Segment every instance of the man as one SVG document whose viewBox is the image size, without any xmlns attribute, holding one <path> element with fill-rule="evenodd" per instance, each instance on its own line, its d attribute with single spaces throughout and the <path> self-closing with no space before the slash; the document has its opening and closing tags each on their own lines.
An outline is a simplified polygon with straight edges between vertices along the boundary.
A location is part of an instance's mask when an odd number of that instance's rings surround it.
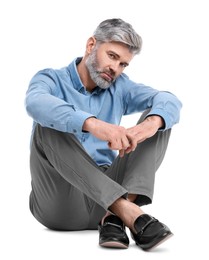
<svg viewBox="0 0 209 260">
<path fill-rule="evenodd" d="M 109 19 L 100 23 L 95 32 L 87 41 L 85 55 L 81 58 L 76 58 L 70 65 L 59 70 L 47 69 L 38 72 L 31 80 L 25 102 L 27 111 L 34 121 L 31 143 L 30 165 L 32 181 L 32 190 L 30 196 L 30 209 L 35 218 L 48 228 L 56 230 L 72 230 L 99 229 L 99 245 L 108 247 L 129 248 L 129 238 L 126 232 L 126 228 L 130 229 L 132 237 L 136 244 L 145 251 L 153 248 L 170 237 L 172 233 L 168 227 L 150 215 L 146 214 L 141 207 L 152 202 L 155 174 L 162 161 L 166 151 L 172 126 L 178 123 L 181 103 L 173 94 L 157 90 L 147 86 L 133 82 L 123 72 L 135 55 L 140 52 L 142 41 L 131 25 L 120 19 Z M 136 112 L 143 112 L 139 121 L 134 127 L 126 128 L 119 125 L 123 115 L 128 115 Z"/>
</svg>

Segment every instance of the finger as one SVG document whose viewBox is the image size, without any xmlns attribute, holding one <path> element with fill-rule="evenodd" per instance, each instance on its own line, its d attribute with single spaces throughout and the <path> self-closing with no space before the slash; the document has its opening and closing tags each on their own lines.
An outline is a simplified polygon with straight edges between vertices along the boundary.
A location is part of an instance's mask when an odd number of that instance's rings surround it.
<svg viewBox="0 0 209 260">
<path fill-rule="evenodd" d="M 127 137 L 125 136 L 123 137 L 112 140 L 113 141 L 108 143 L 109 147 L 113 150 L 119 150 L 119 151 L 123 149 L 124 150 L 126 150 L 129 146 L 129 141 Z"/>
<path fill-rule="evenodd" d="M 135 150 L 132 150 L 130 147 L 126 149 L 125 152 L 127 154 Z"/>
<path fill-rule="evenodd" d="M 133 152 L 136 148 L 137 146 L 137 139 L 133 139 L 131 142 L 131 147 L 130 147 Z"/>
<path fill-rule="evenodd" d="M 130 147 L 126 149 L 125 152 L 127 154 L 134 151 L 136 149 L 133 149 Z"/>
<path fill-rule="evenodd" d="M 127 138 L 126 136 L 122 138 L 121 141 L 122 148 L 125 150 L 129 147 L 130 147 L 130 139 L 129 141 L 128 136 Z"/>
<path fill-rule="evenodd" d="M 122 158 L 124 156 L 125 152 L 125 151 L 126 150 L 123 149 L 119 150 L 119 156 Z"/>
<path fill-rule="evenodd" d="M 122 141 L 118 140 L 114 140 L 114 142 L 108 142 L 108 145 L 111 150 L 119 150 L 119 151 L 123 149 Z"/>
<path fill-rule="evenodd" d="M 131 138 L 130 140 L 129 138 L 129 146 L 125 151 L 125 153 L 129 153 L 135 150 L 137 146 L 137 140 L 135 138 Z"/>
</svg>

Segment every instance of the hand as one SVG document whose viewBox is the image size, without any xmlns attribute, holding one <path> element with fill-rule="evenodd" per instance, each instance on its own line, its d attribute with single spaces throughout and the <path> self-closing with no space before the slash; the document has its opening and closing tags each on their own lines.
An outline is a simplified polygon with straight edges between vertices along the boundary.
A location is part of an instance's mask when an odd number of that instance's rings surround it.
<svg viewBox="0 0 209 260">
<path fill-rule="evenodd" d="M 91 133 L 96 137 L 101 140 L 107 141 L 108 143 L 109 148 L 113 150 L 119 150 L 119 155 L 122 156 L 124 155 L 124 151 L 125 151 L 129 148 L 130 144 L 129 140 L 127 136 L 127 131 L 124 127 L 111 124 L 92 117 L 93 118 L 89 118 L 84 122 L 83 129 Z"/>
<path fill-rule="evenodd" d="M 113 150 L 119 150 L 119 157 L 123 157 L 125 153 L 129 153 L 137 148 L 137 144 L 152 136 L 157 132 L 159 128 L 163 127 L 164 123 L 163 119 L 159 116 L 149 116 L 141 123 L 133 127 L 127 129 L 121 126 L 114 125 L 100 120 L 95 118 L 89 118 L 85 121 L 83 126 L 83 130 L 87 131 L 93 134 L 97 138 L 108 142 L 108 146 Z"/>
<path fill-rule="evenodd" d="M 159 129 L 160 128 L 164 126 L 164 121 L 160 116 L 154 115 L 146 118 L 144 121 L 137 125 L 133 127 L 127 129 L 127 136 L 131 144 L 130 147 L 124 152 L 128 153 L 136 149 L 137 144 L 142 142 L 148 138 L 152 137 Z"/>
</svg>

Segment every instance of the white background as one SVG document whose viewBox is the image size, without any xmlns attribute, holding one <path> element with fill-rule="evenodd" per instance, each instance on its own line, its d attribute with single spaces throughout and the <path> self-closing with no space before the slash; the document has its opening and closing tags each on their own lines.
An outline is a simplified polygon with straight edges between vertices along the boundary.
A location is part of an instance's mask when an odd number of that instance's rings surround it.
<svg viewBox="0 0 209 260">
<path fill-rule="evenodd" d="M 90 259 L 126 259 L 130 257 L 140 259 L 187 259 L 191 257 L 207 259 L 208 255 L 208 241 L 209 225 L 207 212 L 209 195 L 207 176 L 209 172 L 208 161 L 208 97 L 209 75 L 208 71 L 209 63 L 209 44 L 208 27 L 209 21 L 207 0 L 129 0 L 108 0 L 104 1 L 88 0 L 78 0 L 74 1 L 66 0 L 9 0 L 0 2 L 0 87 L 1 99 L 0 103 L 1 171 L 0 194 L 0 232 L 1 240 L 0 259 L 72 259 L 72 257 Z M 39 70 L 48 67 L 58 68 L 68 65 L 75 57 L 84 55 L 86 41 L 92 34 L 98 23 L 105 19 L 119 17 L 131 23 L 143 38 L 143 48 L 141 54 L 135 58 L 125 72 L 133 79 L 159 89 L 173 92 L 181 99 L 184 105 L 182 110 L 180 123 L 174 127 L 165 160 L 157 173 L 154 199 L 153 204 L 147 207 L 146 211 L 167 224 L 174 233 L 174 237 L 152 252 L 146 253 L 137 248 L 132 241 L 129 250 L 115 250 L 103 249 L 98 246 L 98 231 L 68 232 L 54 232 L 46 229 L 34 219 L 29 211 L 28 198 L 30 190 L 29 153 L 29 141 L 32 121 L 25 112 L 24 99 L 28 84 L 33 75 Z M 127 126 L 135 124 L 137 115 L 123 119 L 122 123 Z"/>
</svg>

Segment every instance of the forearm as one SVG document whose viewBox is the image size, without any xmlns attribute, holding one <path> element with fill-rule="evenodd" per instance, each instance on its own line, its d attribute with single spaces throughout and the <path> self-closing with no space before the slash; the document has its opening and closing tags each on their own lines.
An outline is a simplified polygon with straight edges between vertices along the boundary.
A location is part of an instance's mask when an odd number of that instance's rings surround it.
<svg viewBox="0 0 209 260">
<path fill-rule="evenodd" d="M 151 115 L 147 117 L 143 120 L 143 121 L 135 126 L 132 127 L 127 129 L 127 135 L 132 145 L 132 150 L 134 150 L 137 145 L 137 144 L 142 142 L 148 138 L 152 137 L 159 129 L 164 127 L 164 121 L 161 116 L 155 115 Z"/>
<path fill-rule="evenodd" d="M 163 118 L 161 116 L 157 115 L 151 115 L 147 117 L 146 118 L 144 121 L 147 121 L 152 123 L 153 124 L 153 128 L 154 126 L 157 130 L 159 129 L 163 129 L 165 127 L 165 123 Z"/>
<path fill-rule="evenodd" d="M 28 114 L 32 117 L 34 121 L 45 127 L 53 128 L 59 131 L 72 133 L 81 132 L 84 121 L 93 115 L 80 110 L 78 110 L 72 105 L 58 98 L 47 93 L 43 94 L 35 93 L 30 92 L 27 96 L 25 100 L 25 106 Z"/>
<path fill-rule="evenodd" d="M 93 135 L 101 140 L 107 141 L 108 142 L 112 142 L 112 139 L 117 135 L 117 131 L 121 130 L 119 129 L 125 129 L 121 127 L 116 125 L 111 124 L 101 120 L 94 117 L 90 117 L 86 119 L 83 125 L 83 131 L 85 131 L 89 132 Z"/>
</svg>

